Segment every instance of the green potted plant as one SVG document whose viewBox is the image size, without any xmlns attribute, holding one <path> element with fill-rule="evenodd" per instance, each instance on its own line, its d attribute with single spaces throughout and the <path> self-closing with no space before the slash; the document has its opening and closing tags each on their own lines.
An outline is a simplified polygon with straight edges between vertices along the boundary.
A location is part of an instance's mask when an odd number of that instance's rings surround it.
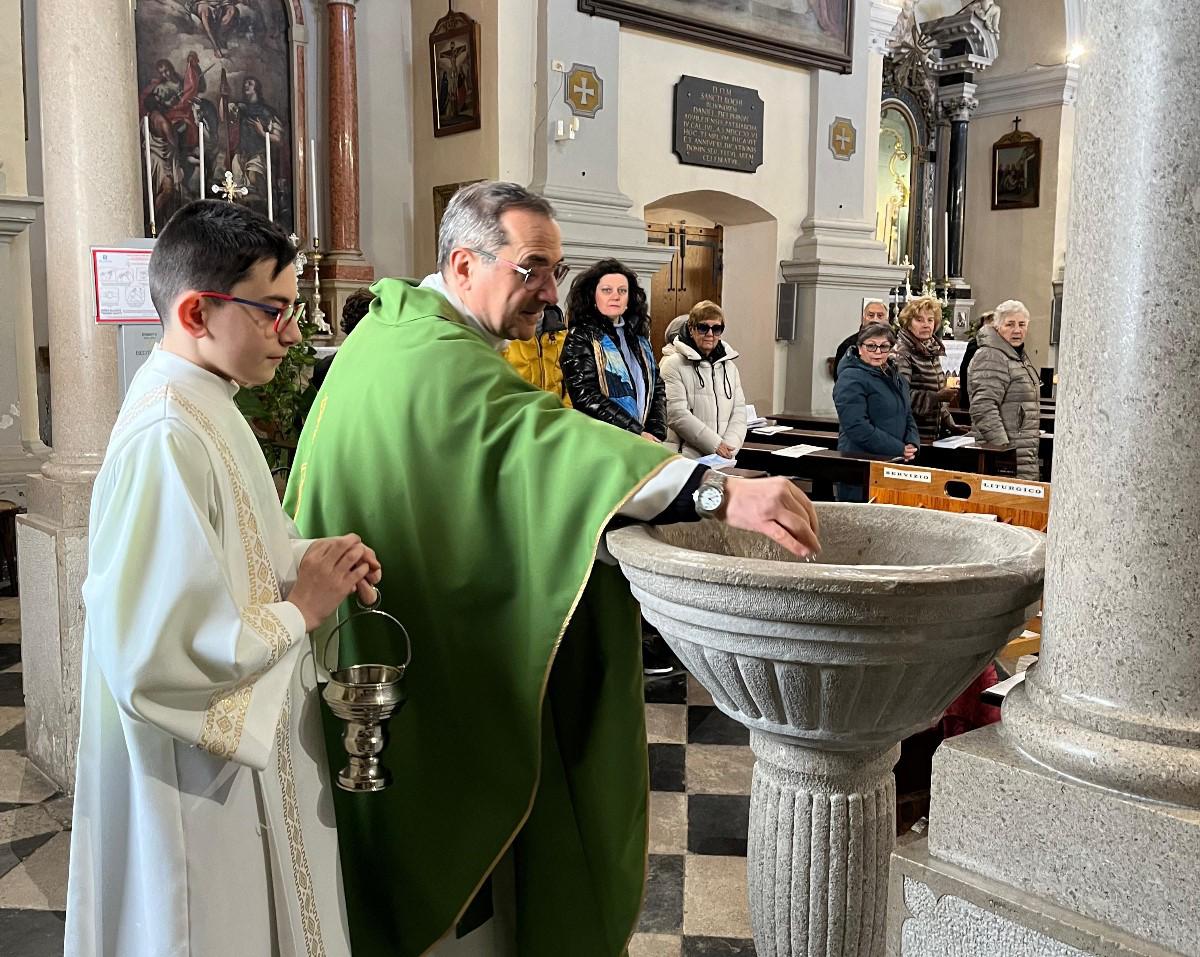
<svg viewBox="0 0 1200 957">
<path fill-rule="evenodd" d="M 296 319 L 302 339 L 288 351 L 270 382 L 258 387 L 240 389 L 234 400 L 253 430 L 272 471 L 290 469 L 302 426 L 317 392 L 311 383 L 309 371 L 318 359 L 310 339 L 317 331 L 317 325 L 309 319 L 305 304 L 301 302 Z"/>
</svg>

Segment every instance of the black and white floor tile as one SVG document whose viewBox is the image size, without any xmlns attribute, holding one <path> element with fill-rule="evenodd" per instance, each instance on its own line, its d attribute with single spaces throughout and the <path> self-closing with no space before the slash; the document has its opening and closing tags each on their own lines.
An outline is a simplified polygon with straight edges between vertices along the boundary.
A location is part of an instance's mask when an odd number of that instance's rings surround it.
<svg viewBox="0 0 1200 957">
<path fill-rule="evenodd" d="M 707 693 L 694 680 L 683 674 L 647 686 L 646 713 L 651 775 L 650 873 L 641 923 L 630 945 L 630 957 L 753 957 L 746 884 L 745 862 L 752 759 L 746 729 L 717 711 Z M 62 953 L 71 805 L 25 757 L 25 718 L 21 682 L 19 604 L 16 598 L 0 598 L 0 955 L 16 957 L 59 957 Z"/>
<path fill-rule="evenodd" d="M 717 711 L 708 693 L 687 675 L 652 683 L 645 694 L 651 777 L 650 876 L 640 925 L 630 944 L 629 957 L 753 957 L 745 868 L 752 762 L 747 729 Z"/>
<path fill-rule="evenodd" d="M 24 957 L 62 957 L 71 805 L 25 757 L 25 728 L 20 657 L 19 604 L 17 598 L 0 598 L 0 954 Z"/>
</svg>

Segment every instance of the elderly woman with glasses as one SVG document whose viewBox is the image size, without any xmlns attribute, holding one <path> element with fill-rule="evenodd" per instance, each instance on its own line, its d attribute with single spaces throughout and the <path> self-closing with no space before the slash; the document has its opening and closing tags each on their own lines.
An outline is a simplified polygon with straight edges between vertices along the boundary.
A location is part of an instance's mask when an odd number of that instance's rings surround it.
<svg viewBox="0 0 1200 957">
<path fill-rule="evenodd" d="M 693 459 L 713 454 L 733 459 L 744 442 L 747 429 L 744 397 L 737 368 L 732 361 L 739 355 L 723 338 L 726 330 L 725 314 L 716 303 L 705 300 L 693 306 L 679 335 L 664 347 L 661 368 L 667 399 L 668 446 Z"/>
<path fill-rule="evenodd" d="M 919 431 L 911 408 L 909 384 L 896 368 L 891 356 L 897 338 L 890 327 L 882 323 L 871 323 L 859 331 L 855 348 L 848 351 L 839 365 L 834 394 L 839 421 L 838 451 L 884 455 L 910 462 L 919 451 Z M 843 485 L 838 488 L 838 498 L 843 501 L 864 501 L 863 488 Z"/>
<path fill-rule="evenodd" d="M 650 324 L 646 295 L 632 270 L 617 260 L 609 259 L 598 262 L 574 279 L 567 300 L 568 332 L 563 345 L 561 363 L 563 379 L 574 409 L 655 442 L 665 441 L 667 434 L 665 389 L 649 339 Z"/>
</svg>

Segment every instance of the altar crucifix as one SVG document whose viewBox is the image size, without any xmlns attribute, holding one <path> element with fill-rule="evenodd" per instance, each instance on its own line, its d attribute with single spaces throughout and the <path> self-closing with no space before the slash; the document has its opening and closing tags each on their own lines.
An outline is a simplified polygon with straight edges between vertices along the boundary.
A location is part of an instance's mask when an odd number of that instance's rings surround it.
<svg viewBox="0 0 1200 957">
<path fill-rule="evenodd" d="M 235 183 L 233 172 L 226 170 L 223 182 L 212 184 L 212 192 L 232 203 L 239 197 L 245 197 L 249 192 L 247 185 Z"/>
</svg>

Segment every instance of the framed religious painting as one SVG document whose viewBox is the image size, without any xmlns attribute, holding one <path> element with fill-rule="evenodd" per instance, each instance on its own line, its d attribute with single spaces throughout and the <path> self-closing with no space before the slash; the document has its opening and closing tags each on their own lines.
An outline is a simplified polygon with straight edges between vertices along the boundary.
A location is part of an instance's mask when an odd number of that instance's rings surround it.
<svg viewBox="0 0 1200 957">
<path fill-rule="evenodd" d="M 729 0 L 577 0 L 579 12 L 617 20 L 624 24 L 713 46 L 793 64 L 847 73 L 852 70 L 852 0 L 808 0 L 802 3 L 780 0 L 734 3 Z"/>
<path fill-rule="evenodd" d="M 437 22 L 429 38 L 434 136 L 441 137 L 480 128 L 481 118 L 479 83 L 479 24 L 466 15 L 450 11 Z"/>
<path fill-rule="evenodd" d="M 453 196 L 464 187 L 483 180 L 471 180 L 467 181 L 433 186 L 434 235 L 435 257 L 437 253 L 438 237 L 441 223 L 446 207 Z"/>
<path fill-rule="evenodd" d="M 1038 207 L 1040 202 L 1040 173 L 1042 153 L 1042 140 L 1032 134 L 1016 129 L 993 144 L 992 177 L 992 210 L 1006 210 Z"/>
<path fill-rule="evenodd" d="M 138 0 L 134 8 L 138 105 L 147 236 L 185 204 L 199 198 L 231 198 L 269 216 L 289 233 L 295 226 L 296 185 L 293 164 L 292 18 L 286 0 L 264 0 L 251 4 L 213 0 L 186 4 L 173 0 Z M 97 96 L 117 95 L 112 91 L 98 91 Z M 228 193 L 216 192 L 228 181 Z"/>
</svg>

